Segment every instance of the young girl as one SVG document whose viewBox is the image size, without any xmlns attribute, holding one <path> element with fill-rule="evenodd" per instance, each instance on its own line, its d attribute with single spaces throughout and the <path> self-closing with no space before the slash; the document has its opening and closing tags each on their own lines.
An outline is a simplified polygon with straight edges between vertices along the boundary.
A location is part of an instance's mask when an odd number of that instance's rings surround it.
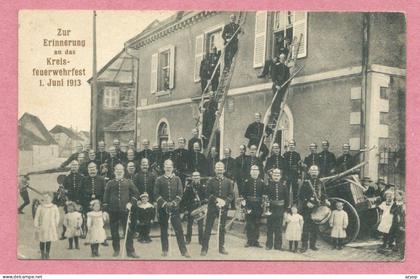
<svg viewBox="0 0 420 279">
<path fill-rule="evenodd" d="M 91 257 L 99 257 L 99 244 L 104 243 L 106 239 L 106 234 L 103 223 L 107 221 L 105 215 L 101 210 L 101 204 L 99 200 L 94 200 L 90 203 L 92 211 L 87 213 L 87 226 L 88 230 L 87 237 L 87 241 L 91 246 Z"/>
<path fill-rule="evenodd" d="M 296 206 L 292 206 L 291 209 L 291 213 L 286 214 L 285 222 L 287 226 L 285 234 L 286 240 L 290 241 L 289 242 L 289 251 L 292 251 L 296 253 L 298 248 L 298 243 L 301 239 L 304 220 L 303 222 L 303 217 L 299 214 Z M 293 250 L 293 246 L 294 244 L 294 248 Z"/>
<path fill-rule="evenodd" d="M 52 203 L 53 193 L 49 192 L 45 192 L 42 197 L 41 205 L 37 208 L 34 219 L 34 224 L 39 242 L 40 240 L 41 259 L 49 259 L 49 256 L 51 244 L 52 241 L 57 241 L 58 239 L 57 227 L 60 219 L 58 207 Z"/>
<path fill-rule="evenodd" d="M 404 195 L 402 191 L 396 191 L 395 196 L 395 202 L 390 211 L 393 216 L 393 220 L 392 225 L 390 229 L 390 233 L 392 238 L 392 243 L 395 239 L 395 245 L 393 249 L 394 251 L 399 252 L 402 256 L 404 253 L 404 249 L 405 227 L 405 212 Z"/>
<path fill-rule="evenodd" d="M 389 233 L 392 225 L 393 219 L 393 214 L 391 213 L 391 209 L 394 203 L 393 200 L 393 194 L 390 190 L 385 193 L 385 201 L 380 204 L 378 208 L 382 210 L 382 215 L 381 220 L 377 229 L 379 232 L 383 234 L 383 243 L 381 247 L 379 248 L 385 249 L 389 247 L 392 243 L 392 240 Z"/>
<path fill-rule="evenodd" d="M 333 249 L 337 248 L 337 249 L 341 250 L 343 247 L 343 241 L 346 237 L 346 229 L 348 225 L 348 217 L 347 213 L 343 210 L 343 203 L 341 202 L 337 202 L 336 205 L 336 210 L 333 210 L 333 211 L 329 220 L 330 227 L 332 228 L 331 233 L 331 237 L 333 241 Z"/>
<path fill-rule="evenodd" d="M 76 249 L 79 249 L 79 236 L 81 236 L 81 228 L 83 220 L 80 212 L 76 211 L 76 205 L 72 202 L 68 202 L 67 207 L 67 215 L 66 213 L 63 222 L 63 224 L 66 228 L 65 237 L 68 237 L 69 247 L 68 249 L 73 249 L 73 242 Z"/>
</svg>

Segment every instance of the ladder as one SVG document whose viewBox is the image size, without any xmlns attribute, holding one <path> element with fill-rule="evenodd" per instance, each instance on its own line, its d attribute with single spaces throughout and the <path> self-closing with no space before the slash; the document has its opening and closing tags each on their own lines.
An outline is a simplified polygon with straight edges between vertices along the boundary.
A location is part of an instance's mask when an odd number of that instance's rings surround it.
<svg viewBox="0 0 420 279">
<path fill-rule="evenodd" d="M 230 67 L 224 67 L 221 75 L 219 84 L 214 96 L 215 101 L 218 105 L 218 107 L 212 129 L 211 134 L 208 140 L 208 144 L 204 153 L 207 157 L 211 149 L 212 143 L 216 134 L 218 128 L 218 124 L 225 105 L 226 99 L 232 78 L 236 63 L 236 59 L 239 48 L 231 62 Z M 231 41 L 229 41 L 224 47 L 221 52 L 218 62 L 212 74 L 211 78 L 207 84 L 204 91 L 205 93 L 211 83 L 211 81 L 214 77 L 224 58 L 226 48 Z M 199 108 L 200 110 L 200 119 L 197 124 L 198 128 L 201 124 L 200 134 L 201 138 L 203 130 L 204 110 L 204 94 L 202 94 Z M 232 37 L 236 36 L 245 20 L 246 12 L 239 12 L 238 21 L 239 28 L 235 32 Z"/>
<path fill-rule="evenodd" d="M 271 152 L 272 146 L 275 141 L 277 132 L 279 128 L 279 125 L 286 101 L 289 93 L 288 88 L 292 80 L 303 68 L 302 66 L 293 71 L 294 72 L 290 75 L 289 79 L 284 82 L 276 92 L 272 100 L 265 113 L 263 122 L 264 124 L 263 133 L 265 133 L 267 126 L 275 127 L 273 131 L 272 136 L 270 143 L 269 153 Z M 274 101 L 279 93 L 283 88 L 286 88 L 286 92 L 280 107 L 280 110 L 277 117 L 274 117 L 274 114 L 272 112 L 272 108 Z M 286 61 L 285 63 L 289 62 L 293 66 L 290 68 L 296 68 L 296 62 L 299 49 L 303 37 L 302 33 L 297 44 L 296 49 L 293 49 L 294 53 L 292 61 Z M 257 150 L 257 154 L 259 154 L 262 145 L 266 137 L 265 134 L 261 138 Z M 292 47 L 295 48 L 295 46 Z"/>
</svg>

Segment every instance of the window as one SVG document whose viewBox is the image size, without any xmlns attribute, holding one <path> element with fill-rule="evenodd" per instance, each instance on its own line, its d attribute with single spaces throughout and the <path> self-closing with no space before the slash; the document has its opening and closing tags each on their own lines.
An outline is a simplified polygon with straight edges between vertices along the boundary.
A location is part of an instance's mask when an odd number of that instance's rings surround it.
<svg viewBox="0 0 420 279">
<path fill-rule="evenodd" d="M 164 141 L 168 141 L 169 137 L 168 128 L 168 124 L 165 122 L 161 122 L 158 127 L 158 138 L 159 146 L 161 146 L 161 143 Z"/>
<path fill-rule="evenodd" d="M 120 91 L 119 87 L 105 87 L 104 89 L 104 93 L 103 104 L 104 108 L 119 108 L 120 92 Z"/>
<path fill-rule="evenodd" d="M 380 98 L 383 99 L 387 100 L 389 99 L 388 88 L 386 87 L 382 87 L 381 85 L 380 90 Z"/>
<path fill-rule="evenodd" d="M 306 57 L 307 53 L 307 12 L 281 11 L 279 11 L 274 14 L 273 30 L 274 32 L 273 48 L 274 52 L 273 55 L 278 55 L 279 49 L 284 46 L 284 39 L 287 38 L 290 42 L 294 42 L 292 49 L 291 57 L 294 57 L 295 53 L 294 53 L 301 36 L 302 38 L 297 55 L 297 58 L 301 58 Z"/>
<path fill-rule="evenodd" d="M 174 82 L 175 50 L 174 46 L 166 46 L 168 47 L 161 48 L 158 52 L 153 54 L 151 58 L 151 93 L 167 91 L 174 88 Z"/>
<path fill-rule="evenodd" d="M 266 11 L 262 11 L 260 12 L 256 12 L 255 21 L 255 26 L 254 49 L 254 57 L 253 64 L 254 68 L 262 67 L 264 64 L 266 57 L 266 44 L 267 38 L 266 40 L 267 34 L 267 13 Z"/>
<path fill-rule="evenodd" d="M 204 32 L 205 33 L 200 35 L 196 36 L 195 47 L 194 82 L 200 81 L 200 77 L 199 74 L 201 62 L 203 60 L 205 53 L 209 53 L 215 46 L 219 51 L 223 49 L 224 45 L 222 37 L 221 37 L 224 24 L 221 24 L 216 26 L 212 27 Z"/>
</svg>

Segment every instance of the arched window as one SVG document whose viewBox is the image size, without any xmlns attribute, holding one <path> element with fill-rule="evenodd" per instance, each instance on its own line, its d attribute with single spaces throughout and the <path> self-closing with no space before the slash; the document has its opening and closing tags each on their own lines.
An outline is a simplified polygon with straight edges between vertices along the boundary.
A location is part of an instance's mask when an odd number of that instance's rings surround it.
<svg viewBox="0 0 420 279">
<path fill-rule="evenodd" d="M 162 141 L 168 141 L 169 137 L 168 125 L 167 122 L 163 121 L 158 125 L 157 135 L 159 146 L 161 145 Z"/>
</svg>

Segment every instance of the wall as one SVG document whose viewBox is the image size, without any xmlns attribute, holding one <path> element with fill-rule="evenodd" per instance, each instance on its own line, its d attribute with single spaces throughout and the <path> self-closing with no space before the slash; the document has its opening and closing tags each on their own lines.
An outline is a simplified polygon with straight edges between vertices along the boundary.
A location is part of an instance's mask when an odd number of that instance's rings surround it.
<svg viewBox="0 0 420 279">
<path fill-rule="evenodd" d="M 104 128 L 127 115 L 129 113 L 130 109 L 134 110 L 135 103 L 135 99 L 134 88 L 132 85 L 119 84 L 113 83 L 109 83 L 99 82 L 98 85 L 98 97 L 97 120 L 97 142 L 105 139 Z M 120 86 L 120 108 L 116 109 L 105 109 L 103 105 L 104 88 L 107 86 Z"/>
<path fill-rule="evenodd" d="M 401 68 L 406 68 L 406 27 L 404 13 L 372 13 L 370 16 L 370 30 L 369 53 L 369 62 L 372 64 L 377 64 Z"/>
</svg>

